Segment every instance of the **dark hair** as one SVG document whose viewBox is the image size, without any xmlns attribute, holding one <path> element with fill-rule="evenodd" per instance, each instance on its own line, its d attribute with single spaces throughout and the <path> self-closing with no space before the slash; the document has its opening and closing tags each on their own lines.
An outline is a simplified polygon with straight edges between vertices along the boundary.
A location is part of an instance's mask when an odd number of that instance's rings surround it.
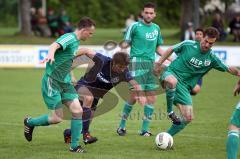
<svg viewBox="0 0 240 159">
<path fill-rule="evenodd" d="M 143 8 L 143 9 L 146 8 L 153 8 L 155 10 L 156 9 L 156 5 L 154 3 L 150 2 L 149 2 L 145 4 Z"/>
<path fill-rule="evenodd" d="M 129 55 L 127 53 L 123 52 L 116 52 L 113 56 L 112 60 L 114 64 L 124 65 L 125 66 L 129 65 L 130 61 Z"/>
<path fill-rule="evenodd" d="M 79 30 L 83 28 L 88 28 L 94 26 L 95 28 L 96 24 L 95 23 L 91 18 L 87 17 L 84 17 L 78 22 L 77 27 Z"/>
<path fill-rule="evenodd" d="M 197 28 L 196 30 L 195 28 L 195 33 L 199 31 L 203 33 L 204 35 L 204 30 L 201 28 Z"/>
<path fill-rule="evenodd" d="M 219 31 L 214 27 L 209 27 L 204 31 L 205 35 L 206 37 L 206 35 L 211 38 L 215 38 L 218 39 L 219 37 Z"/>
</svg>

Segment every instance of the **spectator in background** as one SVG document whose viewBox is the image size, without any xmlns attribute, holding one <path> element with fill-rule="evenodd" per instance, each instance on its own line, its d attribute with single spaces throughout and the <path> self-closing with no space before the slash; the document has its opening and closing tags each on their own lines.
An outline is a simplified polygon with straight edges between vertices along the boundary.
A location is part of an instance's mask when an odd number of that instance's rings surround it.
<svg viewBox="0 0 240 159">
<path fill-rule="evenodd" d="M 39 31 L 37 25 L 37 19 L 36 8 L 31 8 L 30 12 L 30 16 L 31 20 L 30 21 L 31 25 L 31 29 L 34 35 L 38 35 L 39 33 Z"/>
<path fill-rule="evenodd" d="M 126 19 L 125 26 L 127 28 L 132 24 L 137 21 L 135 21 L 135 18 L 133 14 L 130 14 L 128 18 Z"/>
<path fill-rule="evenodd" d="M 125 24 L 125 28 L 123 30 L 123 34 L 125 34 L 129 26 L 131 26 L 131 23 L 132 25 L 135 21 L 136 23 L 135 18 L 133 14 L 130 14 L 128 18 L 126 19 Z"/>
<path fill-rule="evenodd" d="M 233 18 L 229 25 L 230 29 L 230 33 L 232 33 L 234 37 L 234 40 L 232 40 L 236 42 L 240 41 L 240 14 L 236 15 L 236 17 L 234 19 Z"/>
<path fill-rule="evenodd" d="M 220 14 L 218 13 L 217 12 L 214 16 L 212 23 L 212 27 L 214 27 L 219 31 L 220 35 L 219 41 L 225 41 L 227 36 L 227 34 L 224 29 L 224 25 L 223 20 Z"/>
<path fill-rule="evenodd" d="M 67 15 L 65 10 L 62 10 L 60 15 L 59 18 L 59 23 L 60 29 L 64 31 L 64 33 L 74 32 L 73 31 L 73 29 L 70 22 L 70 17 Z"/>
<path fill-rule="evenodd" d="M 137 21 L 139 21 L 143 20 L 142 12 L 140 12 L 137 17 Z"/>
<path fill-rule="evenodd" d="M 58 32 L 58 16 L 54 14 L 54 10 L 53 9 L 49 9 L 48 12 L 47 19 L 49 28 L 50 28 L 51 33 L 51 37 L 56 37 L 56 35 Z"/>
<path fill-rule="evenodd" d="M 48 24 L 46 16 L 44 16 L 43 9 L 41 8 L 39 8 L 37 14 L 37 25 L 39 32 L 40 30 L 40 35 L 44 37 L 48 37 L 50 36 L 50 32 L 49 28 L 47 24 Z"/>
<path fill-rule="evenodd" d="M 185 31 L 184 40 L 195 40 L 195 33 L 193 29 L 193 25 L 192 22 L 188 22 L 187 26 L 187 30 Z"/>
</svg>

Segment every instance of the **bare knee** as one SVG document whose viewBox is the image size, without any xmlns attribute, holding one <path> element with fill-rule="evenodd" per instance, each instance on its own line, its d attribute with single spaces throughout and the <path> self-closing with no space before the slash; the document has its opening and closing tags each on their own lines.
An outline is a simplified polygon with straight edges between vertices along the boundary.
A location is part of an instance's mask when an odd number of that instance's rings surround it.
<svg viewBox="0 0 240 159">
<path fill-rule="evenodd" d="M 184 118 L 187 123 L 189 123 L 195 118 L 191 115 L 185 115 Z"/>
<path fill-rule="evenodd" d="M 155 97 L 157 96 L 147 96 L 147 104 L 154 104 L 155 103 L 157 98 Z"/>
<path fill-rule="evenodd" d="M 178 80 L 173 76 L 170 76 L 165 79 L 166 85 L 168 88 L 175 88 L 177 84 Z"/>
</svg>

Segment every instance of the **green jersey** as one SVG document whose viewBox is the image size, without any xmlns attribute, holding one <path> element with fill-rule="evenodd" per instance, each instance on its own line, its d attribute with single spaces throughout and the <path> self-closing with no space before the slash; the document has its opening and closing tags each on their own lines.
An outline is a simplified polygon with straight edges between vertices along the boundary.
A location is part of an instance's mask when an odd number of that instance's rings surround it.
<svg viewBox="0 0 240 159">
<path fill-rule="evenodd" d="M 179 81 L 186 85 L 189 90 L 192 90 L 197 83 L 198 80 L 204 76 L 207 72 L 213 68 L 218 70 L 221 71 L 226 71 L 229 69 L 228 68 L 219 58 L 214 55 L 212 50 L 211 49 L 207 52 L 202 52 L 200 48 L 200 43 L 195 41 L 187 40 L 173 46 L 173 48 L 174 52 L 179 56 L 169 65 L 168 69 L 174 73 Z"/>
<path fill-rule="evenodd" d="M 157 46 L 158 46 L 164 43 L 163 42 L 162 36 L 160 31 L 160 27 L 156 24 L 152 23 L 149 25 L 146 24 L 141 21 L 139 21 L 137 22 L 132 24 L 128 29 L 125 35 L 125 41 L 126 41 L 131 44 L 130 56 L 131 58 L 136 57 L 144 58 L 145 59 L 154 61 L 155 59 L 155 53 Z"/>
<path fill-rule="evenodd" d="M 72 60 L 75 55 L 75 51 L 78 49 L 80 42 L 74 33 L 67 33 L 58 38 L 55 42 L 62 46 L 61 47 L 61 48 L 56 51 L 54 56 L 55 60 L 51 65 L 49 62 L 46 65 L 46 74 L 52 78 L 60 82 L 66 83 L 70 83 L 71 82 L 70 69 L 71 71 Z"/>
</svg>

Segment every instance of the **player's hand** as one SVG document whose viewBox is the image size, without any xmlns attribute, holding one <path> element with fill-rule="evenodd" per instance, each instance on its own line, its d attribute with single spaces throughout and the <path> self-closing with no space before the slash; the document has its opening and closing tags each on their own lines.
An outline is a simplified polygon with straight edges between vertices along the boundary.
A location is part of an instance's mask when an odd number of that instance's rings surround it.
<svg viewBox="0 0 240 159">
<path fill-rule="evenodd" d="M 71 77 L 71 82 L 75 87 L 77 84 L 77 79 L 75 77 Z"/>
<path fill-rule="evenodd" d="M 158 77 L 159 77 L 161 73 L 163 70 L 162 64 L 161 66 L 160 64 L 156 62 L 154 65 L 153 74 Z"/>
<path fill-rule="evenodd" d="M 238 96 L 236 95 L 240 94 L 240 80 L 239 80 L 234 89 L 234 96 Z"/>
</svg>

